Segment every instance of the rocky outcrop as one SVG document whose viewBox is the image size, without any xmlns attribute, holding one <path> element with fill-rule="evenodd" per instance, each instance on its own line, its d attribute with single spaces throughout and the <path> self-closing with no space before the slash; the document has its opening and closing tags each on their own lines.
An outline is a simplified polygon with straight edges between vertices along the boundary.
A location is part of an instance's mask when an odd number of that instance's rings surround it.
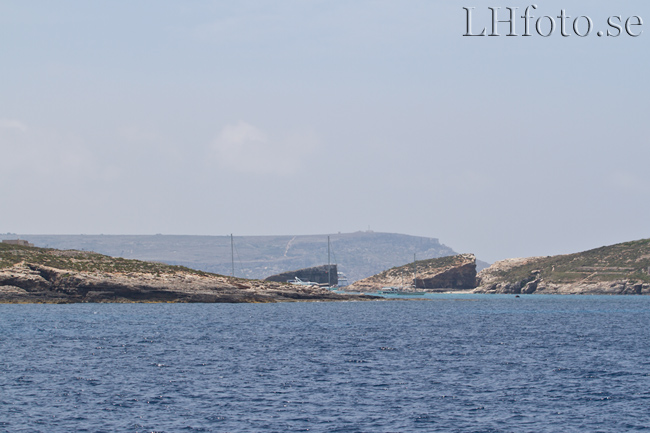
<svg viewBox="0 0 650 433">
<path fill-rule="evenodd" d="M 650 294 L 650 283 L 635 280 L 625 279 L 607 281 L 581 281 L 562 283 L 545 281 L 539 274 L 533 274 L 528 278 L 516 280 L 494 282 L 486 283 L 485 276 L 479 274 L 478 279 L 479 284 L 473 293 L 498 294 L 578 294 L 584 295 L 586 294 L 597 295 L 646 295 Z"/>
<path fill-rule="evenodd" d="M 429 292 L 462 291 L 475 289 L 476 280 L 476 260 L 474 254 L 463 254 L 454 256 L 425 260 L 390 269 L 376 275 L 356 282 L 345 289 L 350 291 L 371 292 L 379 291 L 386 287 L 398 287 L 408 291 Z"/>
<path fill-rule="evenodd" d="M 540 257 L 532 257 L 528 258 L 513 258 L 495 262 L 494 264 L 478 273 L 476 281 L 477 287 L 474 291 L 476 293 L 491 293 L 510 294 L 533 293 L 537 290 L 539 282 L 538 276 L 539 272 L 534 270 L 522 277 L 513 279 L 511 278 L 504 279 L 504 275 L 513 269 L 532 263 L 542 258 Z"/>
<path fill-rule="evenodd" d="M 285 272 L 270 276 L 264 279 L 265 281 L 282 282 L 286 282 L 290 280 L 294 280 L 296 276 L 303 281 L 309 281 L 324 285 L 330 284 L 332 286 L 338 285 L 338 275 L 336 263 L 331 265 L 324 265 Z M 329 270 L 329 277 L 328 274 L 328 268 Z"/>
<path fill-rule="evenodd" d="M 557 256 L 510 259 L 498 262 L 478 273 L 476 293 L 534 294 L 605 294 L 609 295 L 650 294 L 650 240 L 646 239 L 603 247 L 579 253 Z"/>
<path fill-rule="evenodd" d="M 443 270 L 439 272 L 426 272 L 416 278 L 415 289 L 434 290 L 444 290 L 448 289 L 455 290 L 472 290 L 475 286 L 476 274 L 476 263 L 473 255 L 464 255 L 465 263 L 455 265 Z"/>
<path fill-rule="evenodd" d="M 157 274 L 142 272 L 96 272 L 64 270 L 38 264 L 22 262 L 0 270 L 0 303 L 66 303 L 89 302 L 230 302 L 234 303 L 255 302 L 359 300 L 370 298 L 336 294 L 326 289 L 317 287 L 294 286 L 287 284 L 233 278 L 216 275 L 181 271 Z"/>
</svg>

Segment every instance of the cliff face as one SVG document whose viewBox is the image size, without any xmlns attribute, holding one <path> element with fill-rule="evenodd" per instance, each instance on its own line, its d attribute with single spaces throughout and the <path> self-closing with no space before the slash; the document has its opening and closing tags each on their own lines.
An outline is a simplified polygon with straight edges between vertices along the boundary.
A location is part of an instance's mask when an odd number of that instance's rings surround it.
<svg viewBox="0 0 650 433">
<path fill-rule="evenodd" d="M 409 287 L 405 290 L 425 292 L 435 292 L 465 290 L 470 290 L 475 287 L 476 279 L 476 260 L 474 254 L 462 254 L 460 255 L 419 261 L 403 266 L 390 269 L 368 278 L 356 282 L 345 289 L 352 291 L 373 292 L 378 291 L 385 287 Z M 415 287 L 413 287 L 413 275 L 417 275 L 415 282 Z"/>
<path fill-rule="evenodd" d="M 510 259 L 498 262 L 480 272 L 477 277 L 477 286 L 476 293 L 547 294 L 650 294 L 650 240 L 646 239 L 599 248 L 581 253 L 559 256 Z"/>
<path fill-rule="evenodd" d="M 286 284 L 234 278 L 155 263 L 111 258 L 93 253 L 21 247 L 11 250 L 4 246 L 0 251 L 0 303 L 30 303 L 34 302 L 57 303 L 92 302 L 270 302 L 304 300 L 347 300 L 352 298 L 346 295 L 339 295 L 319 287 L 294 286 Z"/>
<path fill-rule="evenodd" d="M 328 265 L 324 265 L 285 272 L 265 278 L 264 281 L 286 282 L 297 277 L 304 281 L 309 281 L 321 284 L 330 284 L 335 287 L 338 283 L 338 278 L 337 265 L 333 264 L 329 266 L 329 278 L 328 275 Z"/>
<path fill-rule="evenodd" d="M 472 290 L 475 286 L 476 274 L 476 263 L 473 255 L 465 255 L 467 258 L 464 263 L 451 267 L 438 273 L 434 272 L 429 272 L 416 278 L 416 289 L 434 290 L 439 289 L 466 290 Z"/>
<path fill-rule="evenodd" d="M 477 293 L 494 293 L 507 294 L 534 293 L 537 289 L 539 283 L 536 270 L 531 270 L 528 274 L 521 277 L 509 278 L 508 274 L 512 269 L 516 269 L 520 267 L 533 264 L 539 260 L 544 259 L 541 257 L 532 257 L 528 258 L 515 258 L 502 260 L 479 272 L 477 276 L 477 287 L 474 291 Z"/>
</svg>

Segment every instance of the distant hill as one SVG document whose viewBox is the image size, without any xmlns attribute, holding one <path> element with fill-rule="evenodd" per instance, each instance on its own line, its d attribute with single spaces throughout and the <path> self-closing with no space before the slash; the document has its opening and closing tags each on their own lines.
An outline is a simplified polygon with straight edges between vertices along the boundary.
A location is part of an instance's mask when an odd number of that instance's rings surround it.
<svg viewBox="0 0 650 433">
<path fill-rule="evenodd" d="M 122 258 L 157 261 L 225 275 L 231 275 L 231 249 L 229 236 L 149 235 L 35 235 L 21 234 L 20 237 L 42 247 L 85 250 Z M 418 259 L 438 258 L 457 254 L 451 248 L 440 243 L 439 239 L 388 233 L 377 233 L 368 231 L 330 235 L 331 241 L 332 263 L 337 263 L 340 272 L 344 273 L 351 282 L 376 274 L 384 270 L 411 262 L 415 253 Z M 327 264 L 327 235 L 304 235 L 300 236 L 235 236 L 235 276 L 259 279 L 286 271 Z"/>
<path fill-rule="evenodd" d="M 557 256 L 510 259 L 497 262 L 478 274 L 478 285 L 477 292 L 486 293 L 550 293 L 573 294 L 650 294 L 650 238 L 593 249 L 579 253 Z"/>
</svg>

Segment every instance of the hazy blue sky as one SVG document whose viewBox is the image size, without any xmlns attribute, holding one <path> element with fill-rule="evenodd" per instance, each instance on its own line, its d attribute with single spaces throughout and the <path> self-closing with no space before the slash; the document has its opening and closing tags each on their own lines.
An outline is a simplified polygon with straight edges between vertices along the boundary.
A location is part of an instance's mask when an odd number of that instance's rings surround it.
<svg viewBox="0 0 650 433">
<path fill-rule="evenodd" d="M 460 252 L 473 252 L 485 260 L 572 252 L 627 240 L 650 237 L 650 83 L 650 3 L 646 1 L 543 0 L 531 15 L 589 15 L 595 24 L 591 36 L 548 37 L 465 37 L 465 6 L 475 6 L 475 29 L 491 24 L 487 6 L 519 7 L 517 18 L 531 2 L 471 0 L 341 1 L 14 1 L 0 0 L 0 232 L 68 234 L 311 234 L 374 230 L 435 237 Z M 607 17 L 641 15 L 646 25 L 641 37 L 596 37 L 596 30 L 607 30 Z M 523 20 L 518 18 L 516 31 L 523 34 Z"/>
</svg>

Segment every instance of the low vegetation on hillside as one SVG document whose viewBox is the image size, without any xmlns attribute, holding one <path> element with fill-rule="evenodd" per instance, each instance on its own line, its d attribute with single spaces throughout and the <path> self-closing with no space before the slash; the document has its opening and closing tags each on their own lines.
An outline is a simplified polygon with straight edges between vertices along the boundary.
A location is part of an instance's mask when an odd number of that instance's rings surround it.
<svg viewBox="0 0 650 433">
<path fill-rule="evenodd" d="M 79 272 L 128 273 L 169 274 L 180 272 L 199 275 L 208 275 L 204 272 L 195 270 L 180 266 L 174 266 L 155 262 L 115 258 L 92 252 L 72 250 L 60 250 L 54 249 L 22 246 L 0 243 L 0 269 L 5 269 L 22 262 L 50 267 L 61 270 L 67 270 Z"/>
<path fill-rule="evenodd" d="M 543 257 L 532 260 L 525 264 L 501 271 L 494 271 L 493 276 L 503 280 L 525 282 L 527 278 L 531 281 L 539 276 L 547 282 L 561 284 L 573 283 L 581 281 L 598 282 L 603 282 L 626 279 L 650 283 L 650 238 L 598 248 L 580 253 L 556 256 Z"/>
<path fill-rule="evenodd" d="M 369 280 L 375 279 L 379 280 L 389 275 L 393 277 L 402 277 L 406 279 L 412 279 L 415 273 L 425 273 L 429 271 L 449 268 L 460 265 L 466 261 L 465 257 L 462 255 L 456 255 L 452 256 L 448 256 L 416 261 L 412 263 L 391 268 L 369 278 Z"/>
</svg>

